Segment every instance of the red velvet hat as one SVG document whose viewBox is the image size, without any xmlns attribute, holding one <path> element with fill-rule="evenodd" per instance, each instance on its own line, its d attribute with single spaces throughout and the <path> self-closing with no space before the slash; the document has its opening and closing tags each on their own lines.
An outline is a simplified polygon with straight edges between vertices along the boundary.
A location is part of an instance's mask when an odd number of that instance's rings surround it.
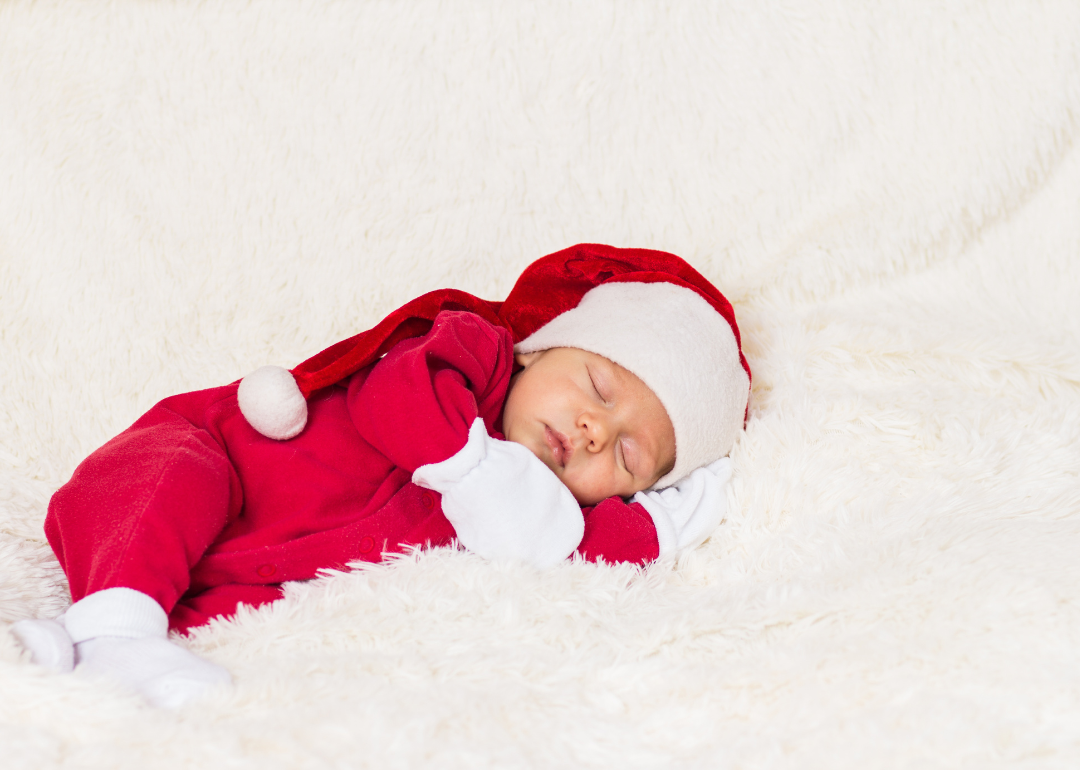
<svg viewBox="0 0 1080 770">
<path fill-rule="evenodd" d="M 539 259 L 527 267 L 504 302 L 487 301 L 454 289 L 432 291 L 407 303 L 371 329 L 332 345 L 289 371 L 276 367 L 263 367 L 242 380 L 238 394 L 241 411 L 258 432 L 281 441 L 299 434 L 306 422 L 306 399 L 315 391 L 334 384 L 378 359 L 400 340 L 425 335 L 441 310 L 469 311 L 511 331 L 518 353 L 557 347 L 575 347 L 607 357 L 636 374 L 656 393 L 672 420 L 676 437 L 676 462 L 673 471 L 658 482 L 658 487 L 671 485 L 695 469 L 728 454 L 748 409 L 750 370 L 741 349 L 741 341 L 732 306 L 714 286 L 678 256 L 659 251 L 581 244 Z"/>
</svg>

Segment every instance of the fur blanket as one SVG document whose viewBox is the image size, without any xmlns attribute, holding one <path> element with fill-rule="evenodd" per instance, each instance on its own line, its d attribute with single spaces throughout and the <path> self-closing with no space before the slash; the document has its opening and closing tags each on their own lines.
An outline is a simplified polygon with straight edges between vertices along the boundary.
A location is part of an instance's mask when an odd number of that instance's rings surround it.
<svg viewBox="0 0 1080 770">
<path fill-rule="evenodd" d="M 6 768 L 564 768 L 1076 767 L 1080 762 L 1080 8 L 1075 2 L 916 3 L 590 2 L 135 2 L 3 2 L 0 15 L 0 762 Z M 85 456 L 165 395 L 230 382 L 267 362 L 291 366 L 424 291 L 449 285 L 497 300 L 532 259 L 582 240 L 668 250 L 687 258 L 733 300 L 755 377 L 749 426 L 737 445 L 728 519 L 705 545 L 676 562 L 637 569 L 569 562 L 544 574 L 443 548 L 289 587 L 284 601 L 204 628 L 187 644 L 232 671 L 236 687 L 176 713 L 153 710 L 128 693 L 82 675 L 56 676 L 29 664 L 5 626 L 14 619 L 60 613 L 69 595 L 41 528 L 49 497 Z"/>
</svg>

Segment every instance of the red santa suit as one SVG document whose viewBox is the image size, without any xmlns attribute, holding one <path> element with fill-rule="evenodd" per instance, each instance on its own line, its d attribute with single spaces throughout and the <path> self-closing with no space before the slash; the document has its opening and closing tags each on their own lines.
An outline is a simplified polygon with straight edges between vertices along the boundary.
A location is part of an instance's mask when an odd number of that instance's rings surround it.
<svg viewBox="0 0 1080 770">
<path fill-rule="evenodd" d="M 490 436 L 501 440 L 501 414 L 514 364 L 511 332 L 467 311 L 441 311 L 426 335 L 398 342 L 385 357 L 309 398 L 307 427 L 288 442 L 266 438 L 251 427 L 238 408 L 236 384 L 167 398 L 83 462 L 50 503 L 45 532 L 69 579 L 73 600 L 110 588 L 129 587 L 151 596 L 169 613 L 171 629 L 183 630 L 234 611 L 238 603 L 257 605 L 279 598 L 283 581 L 311 579 L 322 568 L 343 567 L 353 560 L 377 561 L 410 546 L 450 544 L 456 532 L 441 510 L 441 495 L 410 482 L 417 468 L 453 457 L 465 446 L 472 423 L 479 417 Z M 643 506 L 614 497 L 582 510 L 586 529 L 577 551 L 587 559 L 644 563 L 656 558 L 660 550 L 653 521 Z"/>
</svg>

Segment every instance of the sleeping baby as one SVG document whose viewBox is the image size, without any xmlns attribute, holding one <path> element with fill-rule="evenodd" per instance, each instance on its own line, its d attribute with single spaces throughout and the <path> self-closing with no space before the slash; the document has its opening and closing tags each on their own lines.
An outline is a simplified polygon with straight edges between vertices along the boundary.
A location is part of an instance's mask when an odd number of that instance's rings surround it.
<svg viewBox="0 0 1080 770">
<path fill-rule="evenodd" d="M 456 290 L 433 291 L 401 307 L 372 329 L 336 344 L 292 370 L 264 366 L 236 384 L 168 397 L 87 458 L 50 502 L 44 530 L 69 580 L 74 604 L 57 620 L 22 620 L 12 628 L 35 662 L 66 672 L 77 666 L 126 684 L 157 706 L 178 707 L 230 678 L 227 671 L 187 650 L 168 636 L 282 596 L 281 585 L 359 560 L 376 561 L 409 548 L 457 543 L 487 559 L 519 560 L 543 569 L 570 557 L 642 564 L 702 543 L 724 516 L 731 447 L 747 416 L 750 376 L 731 306 L 719 291 L 682 259 L 659 251 L 580 245 L 537 260 L 524 271 L 505 302 L 489 302 Z"/>
</svg>

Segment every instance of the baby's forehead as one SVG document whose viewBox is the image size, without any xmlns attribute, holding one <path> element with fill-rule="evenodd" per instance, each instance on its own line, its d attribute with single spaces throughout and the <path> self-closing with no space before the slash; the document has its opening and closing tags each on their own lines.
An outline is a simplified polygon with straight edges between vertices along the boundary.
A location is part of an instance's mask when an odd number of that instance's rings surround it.
<svg viewBox="0 0 1080 770">
<path fill-rule="evenodd" d="M 635 384 L 640 384 L 641 387 L 648 388 L 646 383 L 632 371 L 616 361 L 599 354 L 580 349 L 573 349 L 585 357 L 601 366 L 606 368 L 608 372 L 617 378 Z M 648 391 L 652 392 L 651 387 Z"/>
<path fill-rule="evenodd" d="M 549 348 L 542 352 L 549 354 L 554 354 L 553 359 L 564 365 L 571 365 L 583 363 L 602 367 L 604 371 L 620 379 L 636 380 L 641 383 L 640 378 L 633 374 L 630 370 L 609 358 L 582 348 L 566 346 Z"/>
<path fill-rule="evenodd" d="M 612 359 L 597 353 L 581 348 L 567 346 L 547 349 L 556 353 L 557 359 L 564 365 L 569 366 L 583 364 L 591 368 L 597 374 L 606 377 L 612 386 L 622 387 L 641 392 L 646 392 L 652 396 L 658 398 L 654 390 L 637 375 L 633 371 Z"/>
<path fill-rule="evenodd" d="M 603 376 L 606 386 L 618 388 L 660 406 L 666 414 L 666 408 L 654 390 L 632 371 L 615 361 L 602 355 L 581 348 L 569 347 L 548 348 L 548 350 L 556 353 L 556 357 L 565 366 L 586 364 L 596 376 Z"/>
</svg>

